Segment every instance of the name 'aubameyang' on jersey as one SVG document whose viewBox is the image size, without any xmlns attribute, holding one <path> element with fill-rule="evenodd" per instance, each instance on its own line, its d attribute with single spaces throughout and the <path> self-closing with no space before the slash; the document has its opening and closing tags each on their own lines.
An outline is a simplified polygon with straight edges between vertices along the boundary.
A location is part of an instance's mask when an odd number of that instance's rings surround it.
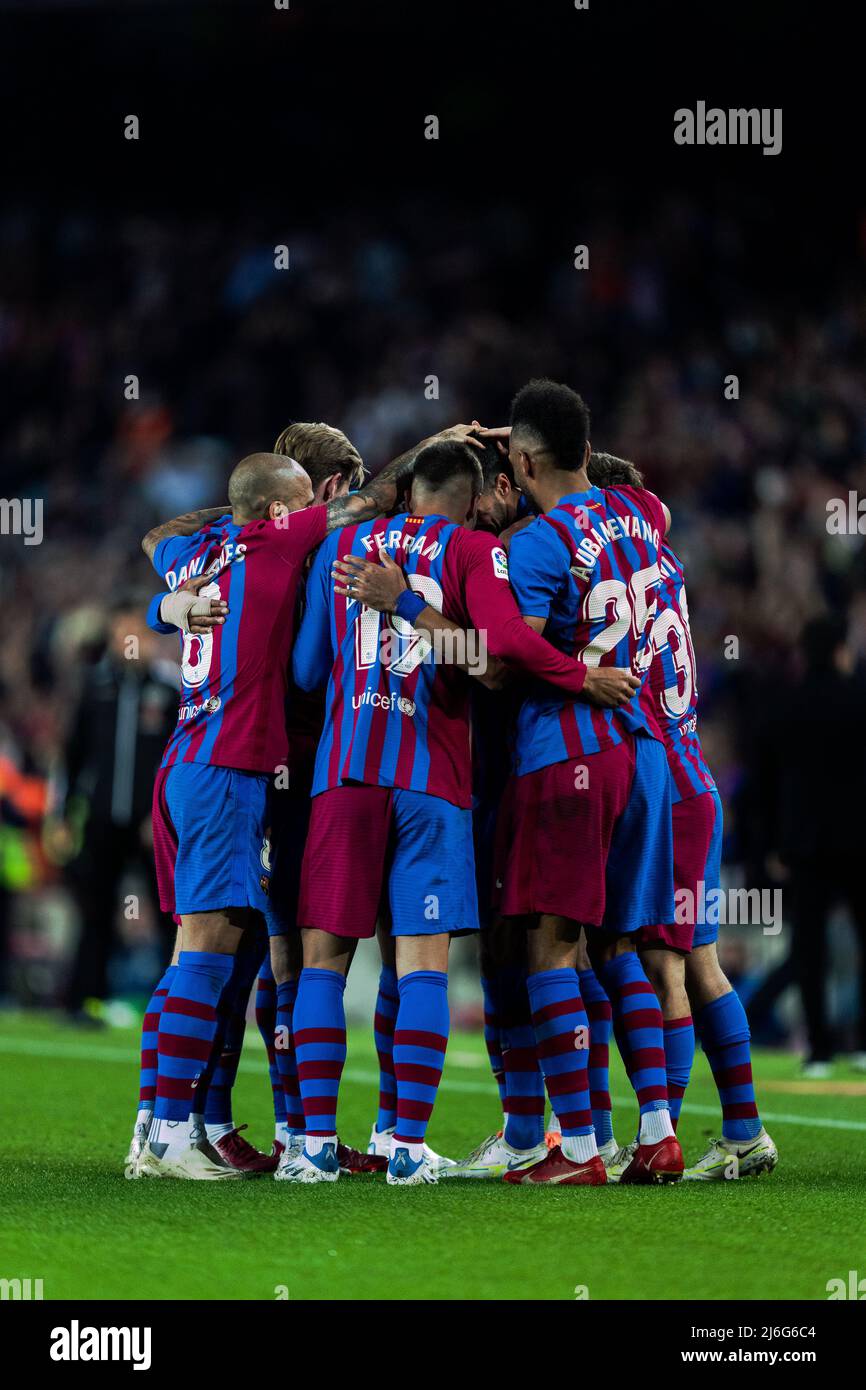
<svg viewBox="0 0 866 1390">
<path fill-rule="evenodd" d="M 545 636 L 553 645 L 591 666 L 630 667 L 636 676 L 644 677 L 650 660 L 650 632 L 656 609 L 660 557 L 666 522 L 660 499 L 647 490 L 626 486 L 603 489 L 595 487 L 563 497 L 556 506 L 513 536 L 509 552 L 510 579 L 522 614 L 546 619 Z M 642 706 L 639 693 L 615 711 L 598 709 L 545 688 L 533 689 L 521 708 L 517 724 L 516 769 L 519 776 L 564 760 L 600 752 L 621 742 L 624 731 L 659 737 L 658 727 Z"/>
<path fill-rule="evenodd" d="M 664 542 L 660 561 L 661 579 L 658 591 L 658 609 L 652 625 L 652 658 L 648 676 L 642 691 L 643 704 L 650 706 L 658 722 L 665 745 L 671 777 L 672 801 L 677 802 L 715 788 L 715 783 L 704 757 L 697 729 L 697 679 L 695 658 L 691 638 L 683 567 L 682 563 L 668 544 Z"/>
</svg>

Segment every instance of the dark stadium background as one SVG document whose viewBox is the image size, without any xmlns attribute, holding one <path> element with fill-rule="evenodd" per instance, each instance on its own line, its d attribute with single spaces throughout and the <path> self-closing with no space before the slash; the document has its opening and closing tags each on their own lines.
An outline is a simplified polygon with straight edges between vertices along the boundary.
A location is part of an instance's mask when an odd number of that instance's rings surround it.
<svg viewBox="0 0 866 1390">
<path fill-rule="evenodd" d="M 674 542 L 686 559 L 705 745 L 725 798 L 729 882 L 761 887 L 779 885 L 772 803 L 761 756 L 781 692 L 797 679 L 802 625 L 818 614 L 847 615 L 857 669 L 866 664 L 866 570 L 862 538 L 827 535 L 826 500 L 866 486 L 863 126 L 854 48 L 834 22 L 834 6 L 756 1 L 712 7 L 712 41 L 703 5 L 527 3 L 356 4 L 293 0 L 287 13 L 269 2 L 0 3 L 0 109 L 3 129 L 0 228 L 0 475 L 3 497 L 43 497 L 46 539 L 37 547 L 0 535 L 0 907 L 5 1000 L 54 1003 L 63 998 L 78 923 L 61 863 L 70 846 L 55 824 L 70 713 L 118 589 L 154 590 L 137 541 L 157 519 L 221 499 L 231 461 L 270 442 L 290 419 L 324 419 L 345 428 L 373 469 L 415 439 L 460 418 L 502 423 L 513 390 L 532 374 L 546 373 L 579 387 L 593 408 L 595 444 L 634 459 L 674 511 Z M 721 106 L 783 107 L 783 152 L 773 159 L 752 148 L 681 149 L 673 143 L 673 111 L 702 99 Z M 728 972 L 750 997 L 789 956 L 790 930 L 770 939 L 757 928 L 725 933 Z M 122 928 L 111 993 L 135 1002 L 151 988 L 156 948 L 149 916 Z M 844 1046 L 857 1047 L 856 943 L 843 913 L 833 924 L 832 1006 Z M 754 1021 L 761 1039 L 803 1045 L 796 991 Z M 863 793 L 827 730 L 822 732 L 846 790 L 843 817 Z M 466 959 L 456 998 L 469 1018 L 475 999 Z M 291 271 L 273 271 L 273 246 L 290 246 Z M 126 374 L 140 376 L 141 401 L 123 400 Z M 576 244 L 589 244 L 590 271 L 572 268 Z M 124 141 L 123 118 L 135 113 L 142 137 Z M 740 400 L 724 400 L 723 379 L 738 374 Z M 424 140 L 426 115 L 439 116 L 440 140 Z M 424 399 L 428 374 L 440 378 L 440 400 Z M 727 637 L 739 639 L 739 659 L 725 659 Z"/>
</svg>

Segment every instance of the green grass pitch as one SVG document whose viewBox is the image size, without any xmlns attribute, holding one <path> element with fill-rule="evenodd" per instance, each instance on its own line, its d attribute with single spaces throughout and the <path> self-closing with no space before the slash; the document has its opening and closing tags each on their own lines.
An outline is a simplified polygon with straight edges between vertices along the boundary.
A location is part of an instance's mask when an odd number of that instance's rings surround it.
<svg viewBox="0 0 866 1390">
<path fill-rule="evenodd" d="M 434 1188 L 388 1189 L 382 1178 L 355 1178 L 313 1187 L 276 1184 L 266 1178 L 228 1185 L 124 1180 L 122 1169 L 138 1093 L 135 1032 L 82 1033 L 46 1016 L 0 1015 L 3 1115 L 0 1173 L 0 1278 L 43 1278 L 45 1299 L 274 1299 L 282 1288 L 290 1299 L 571 1299 L 584 1287 L 590 1299 L 826 1299 L 827 1280 L 866 1269 L 866 1085 L 840 1066 L 831 1093 L 798 1082 L 795 1059 L 764 1053 L 756 1058 L 759 1099 L 781 1154 L 776 1173 L 758 1179 L 646 1189 L 529 1190 L 496 1183 L 448 1182 Z M 460 1157 L 499 1125 L 498 1105 L 480 1037 L 453 1035 L 430 1138 L 436 1149 Z M 362 1147 L 368 1135 L 377 1081 L 371 1036 L 358 1028 L 351 1033 L 339 1122 L 343 1138 Z M 270 1096 L 261 1041 L 251 1026 L 236 1092 L 235 1117 L 263 1148 L 271 1141 Z M 715 1092 L 704 1057 L 699 1053 L 679 1130 L 688 1162 L 697 1158 L 718 1126 Z M 617 1136 L 626 1140 L 635 1112 L 618 1061 L 612 1078 Z"/>
</svg>

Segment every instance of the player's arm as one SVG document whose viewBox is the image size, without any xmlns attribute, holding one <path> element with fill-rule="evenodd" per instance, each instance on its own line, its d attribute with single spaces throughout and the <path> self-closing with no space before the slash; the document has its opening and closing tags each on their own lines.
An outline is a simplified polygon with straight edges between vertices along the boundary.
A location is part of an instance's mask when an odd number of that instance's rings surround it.
<svg viewBox="0 0 866 1390">
<path fill-rule="evenodd" d="M 224 624 L 229 608 L 226 600 L 199 598 L 199 590 L 213 579 L 212 575 L 202 575 L 188 581 L 174 592 L 157 594 L 150 601 L 146 616 L 147 625 L 156 632 L 165 635 L 177 630 L 193 634 L 202 634 Z"/>
<path fill-rule="evenodd" d="M 557 687 L 603 707 L 617 706 L 630 699 L 639 686 L 638 680 L 628 670 L 612 669 L 602 673 L 557 649 L 541 635 L 548 615 L 539 615 L 540 623 L 525 621 L 508 580 L 503 555 L 484 541 L 490 540 L 477 534 L 465 540 L 464 590 L 470 615 L 475 625 L 486 634 L 488 648 L 495 657 Z"/>
<path fill-rule="evenodd" d="M 326 541 L 320 548 L 313 561 L 307 580 L 305 592 L 305 608 L 293 649 L 292 662 L 294 683 L 303 691 L 311 691 L 326 685 L 331 672 L 334 658 L 331 630 L 330 584 L 329 573 L 336 543 Z"/>
<path fill-rule="evenodd" d="M 470 425 L 458 424 L 425 439 L 387 465 L 359 491 L 333 499 L 326 507 L 328 532 L 369 520 L 391 511 L 399 491 L 405 482 L 420 451 L 431 443 L 458 440 L 481 450 L 483 446 L 477 437 L 478 421 Z"/>
<path fill-rule="evenodd" d="M 470 636 L 463 627 L 433 608 L 409 587 L 404 572 L 384 549 L 379 549 L 379 565 L 370 558 L 348 555 L 341 560 L 335 556 L 331 572 L 336 594 L 361 603 L 379 612 L 395 614 L 411 624 L 417 632 L 433 644 L 436 634 L 461 634 L 464 641 L 441 646 L 440 650 L 476 652 L 475 660 L 455 661 L 457 667 L 490 688 L 501 688 L 509 674 L 504 664 L 489 655 L 482 634 L 470 634 L 478 640 L 470 642 Z"/>
<path fill-rule="evenodd" d="M 218 507 L 202 509 L 184 514 L 151 529 L 141 541 L 142 549 L 149 560 L 153 562 L 155 552 L 160 542 L 171 538 L 192 536 L 210 522 L 229 513 L 230 509 L 228 503 Z"/>
<path fill-rule="evenodd" d="M 473 642 L 464 629 L 428 605 L 408 588 L 402 571 L 383 550 L 378 566 L 361 557 L 348 556 L 334 562 L 335 590 L 379 610 L 398 614 L 431 640 L 436 632 L 463 633 L 463 650 L 480 652 L 477 664 L 463 664 L 463 669 L 495 689 L 503 684 L 509 667 L 518 667 L 603 707 L 617 706 L 630 698 L 639 684 L 630 672 L 613 668 L 600 672 L 572 659 L 544 640 L 534 626 L 523 621 L 505 576 L 497 572 L 492 549 L 481 543 L 469 544 L 467 537 L 467 556 L 464 578 L 467 605 L 478 631 Z"/>
</svg>

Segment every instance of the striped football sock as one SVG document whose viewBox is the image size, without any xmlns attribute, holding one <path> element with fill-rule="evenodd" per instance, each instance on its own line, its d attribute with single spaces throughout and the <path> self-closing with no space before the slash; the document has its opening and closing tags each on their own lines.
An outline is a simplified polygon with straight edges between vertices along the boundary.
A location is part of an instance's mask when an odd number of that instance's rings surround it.
<svg viewBox="0 0 866 1390">
<path fill-rule="evenodd" d="M 291 1134 L 304 1132 L 305 1120 L 298 1074 L 297 1059 L 293 1037 L 294 1017 L 299 982 L 295 978 L 278 984 L 276 991 L 277 1006 L 276 1011 L 276 1026 L 274 1038 L 275 1054 L 282 1087 L 286 1130 Z"/>
<path fill-rule="evenodd" d="M 610 1002 L 593 969 L 589 968 L 578 972 L 580 991 L 586 1010 L 590 1029 L 590 1047 L 588 1065 L 591 1110 L 597 1143 L 600 1146 L 610 1142 L 613 1136 L 612 1121 L 612 1106 L 609 1088 L 609 1047 L 612 1028 L 612 1010 Z"/>
<path fill-rule="evenodd" d="M 239 1065 L 246 1027 L 246 1017 L 252 985 L 260 965 L 265 944 L 259 936 L 245 937 L 235 957 L 231 977 L 221 997 L 215 1045 L 203 1095 L 201 1082 L 197 1089 L 196 1109 L 202 1113 L 210 1139 L 216 1138 L 218 1130 L 227 1134 L 234 1126 L 232 1111 L 232 1095 Z"/>
<path fill-rule="evenodd" d="M 307 1135 L 316 1140 L 336 1139 L 336 1119 L 339 1085 L 346 1057 L 346 1029 L 344 1003 L 345 977 L 337 971 L 305 967 L 301 972 L 293 1015 L 293 1039 Z M 322 1147 L 317 1142 L 312 1148 Z"/>
<path fill-rule="evenodd" d="M 256 1023 L 266 1049 L 277 1137 L 281 1138 L 286 1118 L 286 1106 L 282 1081 L 277 1062 L 275 1046 L 276 1012 L 276 984 L 271 967 L 270 958 L 266 957 L 257 976 L 255 1007 Z"/>
<path fill-rule="evenodd" d="M 393 1059 L 393 1045 L 395 1025 L 399 1007 L 399 992 L 396 971 L 383 965 L 380 972 L 374 1019 L 374 1037 L 379 1066 L 379 1098 L 376 1128 L 380 1133 L 394 1128 L 397 1114 L 397 1090 Z"/>
<path fill-rule="evenodd" d="M 398 984 L 400 1004 L 395 1027 L 393 1053 L 397 1092 L 397 1116 L 394 1143 L 407 1146 L 414 1162 L 420 1158 L 442 1071 L 450 1027 L 447 973 L 435 971 L 414 971 L 401 978 Z"/>
<path fill-rule="evenodd" d="M 504 1103 L 505 1119 L 504 1138 L 514 1149 L 527 1150 L 543 1143 L 545 1094 L 544 1078 L 538 1059 L 525 970 L 502 970 L 500 977 L 502 1056 L 506 1094 Z"/>
<path fill-rule="evenodd" d="M 577 973 L 572 967 L 529 974 L 527 981 L 538 1057 L 551 1103 L 560 1123 L 563 1154 L 579 1162 L 585 1162 L 597 1152 L 591 1112 L 588 1078 L 588 1063 L 590 1039 L 589 1026 L 580 993 Z"/>
<path fill-rule="evenodd" d="M 169 965 L 156 987 L 146 1010 L 142 1024 L 140 1066 L 139 1110 L 152 1109 L 156 1094 L 158 1062 L 158 1034 L 159 1022 L 165 1001 L 177 969 L 175 965 Z"/>
<path fill-rule="evenodd" d="M 492 1072 L 499 1091 L 500 1103 L 505 1113 L 507 1091 L 504 1064 L 501 1010 L 501 993 L 498 975 L 481 977 L 483 999 L 484 1039 Z"/>
<path fill-rule="evenodd" d="M 681 1111 L 683 1097 L 689 1081 L 695 1050 L 695 1031 L 691 1015 L 680 1018 L 664 1021 L 664 1045 L 668 1094 L 672 1125 L 675 1131 Z"/>
<path fill-rule="evenodd" d="M 157 1120 L 178 1122 L 188 1120 L 192 1111 L 195 1090 L 209 1063 L 216 1034 L 220 999 L 232 975 L 233 957 L 224 953 L 182 951 L 160 1016 L 158 1034 L 158 1069 L 154 1114 Z"/>
<path fill-rule="evenodd" d="M 698 1035 L 711 1067 L 722 1107 L 722 1134 L 725 1139 L 742 1141 L 757 1137 L 762 1126 L 757 1107 L 751 1068 L 750 1033 L 745 1011 L 737 993 L 732 990 L 703 1007 L 696 1016 Z"/>
<path fill-rule="evenodd" d="M 617 1039 L 622 1051 L 624 1063 L 639 1104 L 641 1119 L 640 1137 L 642 1142 L 654 1142 L 673 1132 L 669 1112 L 662 1015 L 657 998 L 636 952 L 630 951 L 614 957 L 602 965 L 600 972 L 602 984 L 611 1002 Z M 653 1118 L 655 1112 L 665 1112 L 659 1119 Z"/>
</svg>

